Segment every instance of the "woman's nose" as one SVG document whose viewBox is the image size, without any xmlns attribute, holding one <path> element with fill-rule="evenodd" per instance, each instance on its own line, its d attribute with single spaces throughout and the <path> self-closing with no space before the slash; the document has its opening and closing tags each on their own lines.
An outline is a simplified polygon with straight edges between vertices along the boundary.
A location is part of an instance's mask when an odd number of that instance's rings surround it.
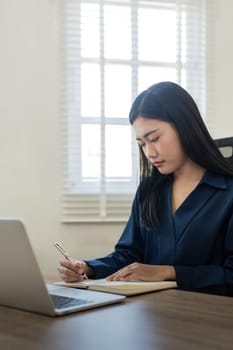
<svg viewBox="0 0 233 350">
<path fill-rule="evenodd" d="M 147 146 L 146 144 L 145 154 L 148 160 L 149 159 L 155 159 L 153 158 L 157 157 L 157 151 L 154 145 L 150 144 L 148 144 Z"/>
</svg>

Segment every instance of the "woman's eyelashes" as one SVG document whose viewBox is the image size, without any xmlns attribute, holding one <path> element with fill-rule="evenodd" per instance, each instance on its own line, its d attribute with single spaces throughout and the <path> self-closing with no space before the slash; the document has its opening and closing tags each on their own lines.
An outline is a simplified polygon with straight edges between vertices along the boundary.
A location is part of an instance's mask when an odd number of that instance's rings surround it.
<svg viewBox="0 0 233 350">
<path fill-rule="evenodd" d="M 159 137 L 153 137 L 155 138 L 148 139 L 147 142 L 152 143 L 156 143 L 158 141 Z M 147 143 L 142 143 L 138 142 L 138 146 L 141 148 L 144 148 L 146 144 Z"/>
<path fill-rule="evenodd" d="M 150 138 L 149 142 L 154 143 L 156 143 L 158 141 L 159 137 L 156 137 L 151 139 Z"/>
</svg>

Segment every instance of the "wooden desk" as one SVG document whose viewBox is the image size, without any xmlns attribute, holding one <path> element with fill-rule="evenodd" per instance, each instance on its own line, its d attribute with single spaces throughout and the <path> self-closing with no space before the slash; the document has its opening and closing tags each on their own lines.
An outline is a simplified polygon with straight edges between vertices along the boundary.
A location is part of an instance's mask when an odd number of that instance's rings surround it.
<svg viewBox="0 0 233 350">
<path fill-rule="evenodd" d="M 177 290 L 167 290 L 161 292 L 157 292 L 129 298 L 123 303 L 61 317 L 53 318 L 7 308 L 0 307 L 0 350 L 51 350 L 158 350 L 218 350 L 233 349 L 233 298 L 186 292 Z"/>
</svg>

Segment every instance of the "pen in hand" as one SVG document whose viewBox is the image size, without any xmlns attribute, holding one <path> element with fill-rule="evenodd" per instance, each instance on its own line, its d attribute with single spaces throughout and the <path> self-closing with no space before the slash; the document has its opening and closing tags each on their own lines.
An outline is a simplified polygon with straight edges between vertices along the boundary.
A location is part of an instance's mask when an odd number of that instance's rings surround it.
<svg viewBox="0 0 233 350">
<path fill-rule="evenodd" d="M 70 256 L 66 251 L 61 245 L 60 243 L 56 242 L 55 241 L 54 245 L 58 250 L 67 260 L 71 261 Z M 86 273 L 83 272 L 82 274 L 84 278 L 84 279 L 88 279 L 88 278 L 86 274 Z"/>
</svg>

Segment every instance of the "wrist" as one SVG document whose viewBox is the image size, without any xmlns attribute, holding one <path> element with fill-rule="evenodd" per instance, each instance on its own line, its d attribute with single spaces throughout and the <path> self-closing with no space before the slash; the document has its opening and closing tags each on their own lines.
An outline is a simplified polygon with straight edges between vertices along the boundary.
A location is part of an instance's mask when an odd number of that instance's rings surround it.
<svg viewBox="0 0 233 350">
<path fill-rule="evenodd" d="M 167 278 L 165 279 L 170 280 L 174 280 L 175 282 L 176 278 L 176 274 L 175 270 L 173 266 L 167 266 Z"/>
<path fill-rule="evenodd" d="M 85 266 L 84 270 L 85 274 L 89 277 L 94 277 L 95 274 L 93 268 L 90 266 L 85 262 Z"/>
</svg>

